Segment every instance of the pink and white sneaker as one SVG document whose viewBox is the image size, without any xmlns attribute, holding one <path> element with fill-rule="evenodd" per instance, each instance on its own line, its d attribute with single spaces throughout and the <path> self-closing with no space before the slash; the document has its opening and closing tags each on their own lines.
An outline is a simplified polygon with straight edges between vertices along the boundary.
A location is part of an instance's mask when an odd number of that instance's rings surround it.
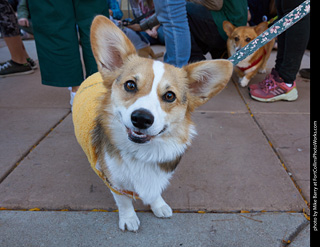
<svg viewBox="0 0 320 247">
<path fill-rule="evenodd" d="M 294 81 L 293 85 L 286 84 L 283 80 L 274 69 L 273 69 L 271 73 L 261 82 L 257 84 L 250 85 L 249 89 L 249 93 L 251 97 L 252 98 L 259 101 L 264 102 L 271 102 L 283 100 L 288 101 L 293 101 L 297 99 L 298 97 L 298 92 L 296 87 L 296 83 Z"/>
<path fill-rule="evenodd" d="M 259 88 L 263 88 L 265 85 L 266 81 L 275 80 L 275 78 L 278 78 L 279 76 L 278 72 L 273 68 L 271 71 L 271 73 L 266 76 L 264 80 L 258 83 L 249 85 L 248 88 L 249 91 Z"/>
</svg>

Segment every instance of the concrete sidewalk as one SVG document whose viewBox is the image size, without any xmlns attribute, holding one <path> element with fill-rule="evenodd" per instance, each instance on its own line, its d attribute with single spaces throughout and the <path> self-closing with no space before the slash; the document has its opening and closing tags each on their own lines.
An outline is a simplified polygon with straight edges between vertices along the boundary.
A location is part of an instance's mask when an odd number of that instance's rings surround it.
<svg viewBox="0 0 320 247">
<path fill-rule="evenodd" d="M 0 209 L 0 246 L 125 246 L 242 246 L 309 246 L 309 223 L 302 211 L 309 212 L 310 195 L 310 81 L 297 77 L 299 100 L 292 102 L 260 103 L 251 99 L 246 88 L 239 88 L 235 74 L 222 93 L 196 111 L 193 118 L 197 126 L 198 135 L 180 163 L 170 185 L 163 196 L 176 213 L 168 220 L 156 219 L 140 201 L 135 203 L 141 222 L 141 228 L 137 234 L 120 232 L 117 226 L 116 206 L 109 190 L 93 172 L 84 154 L 75 140 L 69 102 L 69 93 L 67 89 L 42 86 L 38 68 L 33 75 L 0 78 Z M 33 59 L 37 59 L 34 41 L 24 41 L 27 51 Z M 0 45 L 0 63 L 11 58 L 7 48 Z M 310 53 L 306 51 L 301 67 L 310 68 Z M 274 65 L 276 52 L 273 52 L 268 63 L 268 72 Z M 252 83 L 261 81 L 266 75 L 257 74 Z M 164 47 L 153 47 L 158 51 Z"/>
</svg>

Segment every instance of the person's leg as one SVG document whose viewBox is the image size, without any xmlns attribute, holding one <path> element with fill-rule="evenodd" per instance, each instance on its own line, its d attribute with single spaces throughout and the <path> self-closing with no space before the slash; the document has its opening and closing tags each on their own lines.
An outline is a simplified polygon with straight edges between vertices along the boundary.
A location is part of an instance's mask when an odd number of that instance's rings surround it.
<svg viewBox="0 0 320 247">
<path fill-rule="evenodd" d="M 278 36 L 278 50 L 275 68 L 279 74 L 287 84 L 293 84 L 294 81 L 299 70 L 302 58 L 308 43 L 310 31 L 310 15 L 307 16 L 285 31 L 285 32 Z M 304 1 L 302 0 L 276 0 L 276 7 L 280 18 L 285 15 L 291 11 L 296 7 Z"/>
<path fill-rule="evenodd" d="M 80 36 L 81 45 L 83 58 L 85 66 L 85 72 L 86 70 L 85 78 L 97 72 L 97 65 L 94 57 L 92 51 L 90 41 L 90 29 L 93 18 L 97 15 L 104 15 L 109 17 L 108 1 L 102 0 L 89 1 L 91 2 L 88 5 L 88 1 L 80 0 L 74 0 L 74 6 L 76 21 L 78 28 Z"/>
<path fill-rule="evenodd" d="M 24 46 L 20 35 L 16 36 L 10 37 L 4 37 L 5 42 L 9 50 L 11 55 L 11 59 L 15 62 L 20 64 L 24 64 L 27 63 L 27 58 L 29 58 L 29 56 L 26 51 Z"/>
<path fill-rule="evenodd" d="M 0 76 L 3 77 L 11 75 L 26 74 L 33 73 L 33 71 L 27 60 L 30 57 L 27 53 L 21 38 L 18 24 L 17 19 L 13 10 L 9 3 L 6 1 L 0 0 L 0 30 L 6 44 L 9 50 L 11 56 L 11 60 L 0 64 Z"/>
<path fill-rule="evenodd" d="M 303 55 L 307 46 L 310 32 L 310 15 L 308 15 L 278 36 L 278 48 L 275 68 L 272 71 L 263 81 L 258 84 L 251 85 L 249 88 L 251 97 L 254 99 L 264 102 L 269 102 L 281 100 L 292 101 L 296 100 L 298 97 L 298 93 L 295 81 L 297 73 L 298 73 Z M 302 0 L 276 0 L 276 5 L 279 18 L 281 18 L 291 11 L 304 1 Z"/>
<path fill-rule="evenodd" d="M 34 34 L 40 67 L 42 80 L 42 83 L 46 85 L 62 87 L 75 87 L 80 85 L 84 79 L 82 67 L 82 63 L 80 57 L 78 36 L 77 34 L 73 2 L 69 0 L 68 1 L 62 0 L 48 1 L 28 0 L 29 8 L 33 25 Z"/>
<path fill-rule="evenodd" d="M 6 1 L 1 0 L 0 3 L 0 29 L 3 37 L 5 41 L 11 55 L 11 59 L 15 62 L 21 64 L 27 63 L 27 58 L 29 58 L 29 56 L 26 51 L 21 38 L 20 36 L 20 32 L 18 23 L 17 18 L 10 4 Z"/>
<path fill-rule="evenodd" d="M 158 36 L 158 40 L 159 44 L 164 45 L 165 45 L 165 40 L 164 36 L 163 27 L 161 24 L 160 26 L 157 30 Z"/>
<path fill-rule="evenodd" d="M 202 30 L 205 28 L 202 26 L 203 22 L 198 20 L 200 19 L 199 18 L 197 14 L 198 12 L 191 7 L 198 6 L 195 4 L 191 3 L 187 3 L 187 7 L 186 5 L 188 20 L 190 29 L 191 39 L 191 52 L 189 60 L 190 63 L 194 62 L 201 61 L 206 59 L 204 55 L 205 54 L 209 51 L 208 45 L 202 40 Z"/>
<path fill-rule="evenodd" d="M 226 48 L 226 41 L 221 37 L 219 33 L 216 25 L 212 17 L 211 11 L 205 7 L 201 5 L 188 2 L 187 5 L 187 10 L 190 29 L 191 35 L 191 51 L 190 62 L 205 60 L 204 54 L 210 52 L 213 58 L 220 58 L 222 54 Z"/>
<path fill-rule="evenodd" d="M 276 70 L 279 70 L 280 66 L 281 66 L 284 54 L 285 46 L 285 37 L 284 33 L 281 35 L 277 36 L 277 53 L 275 67 Z M 282 0 L 275 0 L 275 4 L 277 11 L 278 19 L 281 19 L 284 15 L 281 5 L 282 5 Z"/>
<path fill-rule="evenodd" d="M 162 24 L 165 37 L 166 53 L 164 57 L 165 62 L 176 66 L 181 67 L 187 64 L 190 56 L 191 43 L 190 34 L 186 11 L 186 4 L 185 0 L 158 0 L 154 2 L 157 17 L 160 23 Z"/>
<path fill-rule="evenodd" d="M 21 38 L 19 34 L 18 36 L 8 37 L 4 37 L 5 42 L 8 48 L 11 55 L 11 60 L 4 62 L 0 63 L 0 77 L 4 77 L 17 75 L 21 75 L 30 74 L 34 72 L 33 68 L 37 67 L 35 63 L 29 56 L 26 51 Z M 31 66 L 31 62 L 33 63 Z"/>
</svg>

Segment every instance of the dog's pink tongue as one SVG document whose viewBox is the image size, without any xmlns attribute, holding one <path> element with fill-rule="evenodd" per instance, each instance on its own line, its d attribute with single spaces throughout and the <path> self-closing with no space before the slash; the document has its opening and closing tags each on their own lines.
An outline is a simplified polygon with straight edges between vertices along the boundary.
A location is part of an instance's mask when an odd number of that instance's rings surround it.
<svg viewBox="0 0 320 247">
<path fill-rule="evenodd" d="M 133 131 L 135 134 L 140 135 L 145 135 L 143 133 L 139 132 Z"/>
</svg>

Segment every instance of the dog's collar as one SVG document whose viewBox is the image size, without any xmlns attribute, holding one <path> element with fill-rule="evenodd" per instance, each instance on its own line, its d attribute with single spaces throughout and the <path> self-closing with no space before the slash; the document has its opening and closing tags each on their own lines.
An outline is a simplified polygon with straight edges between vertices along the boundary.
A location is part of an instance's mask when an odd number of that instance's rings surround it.
<svg viewBox="0 0 320 247">
<path fill-rule="evenodd" d="M 103 181 L 111 191 L 115 193 L 115 194 L 128 196 L 130 198 L 136 200 L 136 199 L 140 199 L 139 195 L 135 192 L 132 191 L 119 189 L 112 185 L 112 184 L 106 176 L 99 170 L 95 168 L 96 169 L 94 169 L 97 174 Z"/>
<path fill-rule="evenodd" d="M 256 60 L 250 65 L 249 66 L 244 68 L 245 67 L 241 67 L 237 66 L 240 70 L 244 72 L 245 71 L 253 67 L 259 63 L 262 59 L 265 54 L 266 56 L 266 50 L 264 49 L 263 48 L 264 52 L 257 60 Z"/>
<path fill-rule="evenodd" d="M 109 188 L 111 191 L 115 193 L 115 194 L 128 196 L 130 198 L 136 200 L 136 199 L 140 199 L 138 194 L 137 193 L 132 191 L 119 189 L 114 187 L 108 179 L 106 176 L 104 180 L 105 182 L 105 183 Z"/>
</svg>

